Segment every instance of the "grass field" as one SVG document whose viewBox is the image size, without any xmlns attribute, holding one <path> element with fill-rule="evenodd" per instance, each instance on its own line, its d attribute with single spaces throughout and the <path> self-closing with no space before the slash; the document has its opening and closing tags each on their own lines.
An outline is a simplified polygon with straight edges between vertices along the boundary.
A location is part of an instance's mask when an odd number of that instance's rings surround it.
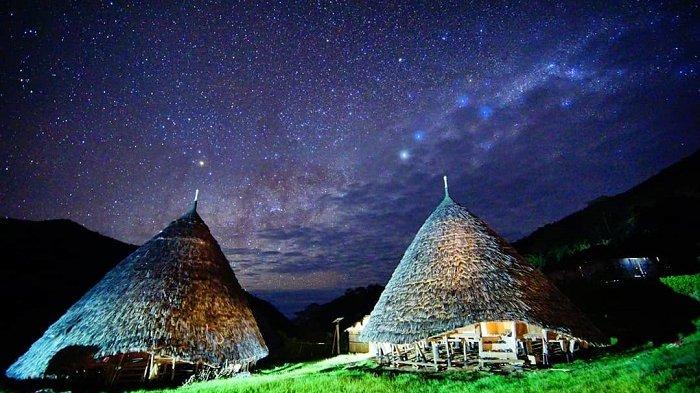
<svg viewBox="0 0 700 393">
<path fill-rule="evenodd" d="M 544 392 L 563 391 L 586 392 L 687 392 L 700 391 L 700 333 L 696 333 L 676 343 L 653 348 L 642 348 L 617 354 L 610 354 L 591 361 L 580 361 L 558 365 L 551 369 L 528 372 L 517 375 L 497 375 L 473 372 L 452 372 L 439 375 L 408 373 L 391 373 L 380 370 L 368 360 L 346 363 L 354 358 L 347 356 L 317 362 L 303 363 L 262 372 L 251 377 L 203 382 L 169 391 L 178 393 L 211 392 L 453 392 Z"/>
<path fill-rule="evenodd" d="M 553 368 L 508 375 L 498 375 L 482 372 L 452 372 L 436 374 L 431 373 L 393 372 L 380 369 L 365 355 L 345 355 L 319 361 L 289 364 L 276 368 L 256 371 L 252 376 L 201 382 L 178 388 L 158 391 L 174 393 L 217 392 L 354 392 L 361 393 L 384 392 L 433 392 L 437 393 L 462 392 L 700 392 L 700 319 L 695 321 L 695 333 L 679 338 L 677 342 L 654 346 L 650 345 L 624 350 L 613 347 L 603 350 L 590 360 L 578 360 L 572 363 L 557 364 Z M 681 294 L 700 300 L 700 274 L 661 278 L 661 282 Z M 654 322 L 650 321 L 648 326 L 639 327 L 653 329 Z"/>
<path fill-rule="evenodd" d="M 696 324 L 696 333 L 679 338 L 678 342 L 653 347 L 647 346 L 619 352 L 614 347 L 592 360 L 581 360 L 566 364 L 559 364 L 550 369 L 527 372 L 515 375 L 498 375 L 476 372 L 452 372 L 440 374 L 414 373 L 398 373 L 381 370 L 368 359 L 347 355 L 316 362 L 299 363 L 269 370 L 262 370 L 249 377 L 204 382 L 166 391 L 176 393 L 213 392 L 356 392 L 360 393 L 381 392 L 553 392 L 695 392 L 700 391 L 700 319 Z M 700 275 L 670 277 L 661 281 L 678 292 L 690 296 L 696 296 L 700 280 Z M 653 328 L 652 322 L 648 328 Z"/>
<path fill-rule="evenodd" d="M 675 291 L 680 294 L 688 296 L 700 301 L 700 274 L 695 274 L 691 275 L 685 275 L 669 276 L 660 278 L 661 282 Z"/>
</svg>

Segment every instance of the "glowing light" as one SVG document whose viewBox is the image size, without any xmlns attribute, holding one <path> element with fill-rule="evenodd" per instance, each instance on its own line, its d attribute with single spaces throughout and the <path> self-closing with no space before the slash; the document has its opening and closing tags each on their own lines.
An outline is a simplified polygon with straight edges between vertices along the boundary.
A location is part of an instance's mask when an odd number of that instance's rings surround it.
<svg viewBox="0 0 700 393">
<path fill-rule="evenodd" d="M 415 141 L 419 142 L 424 140 L 425 136 L 423 131 L 422 131 L 419 130 L 414 132 L 413 137 Z"/>
<path fill-rule="evenodd" d="M 399 158 L 403 161 L 407 161 L 411 156 L 411 155 L 409 151 L 410 150 L 404 149 L 399 152 Z"/>
<path fill-rule="evenodd" d="M 197 163 L 198 166 L 200 167 L 204 167 L 205 163 L 203 160 L 199 160 Z"/>
<path fill-rule="evenodd" d="M 466 95 L 461 95 L 457 97 L 456 102 L 457 107 L 462 108 L 466 107 L 469 103 L 469 97 Z"/>
<path fill-rule="evenodd" d="M 480 115 L 482 119 L 487 119 L 491 117 L 493 113 L 493 109 L 491 107 L 487 106 L 482 106 L 479 111 L 479 115 Z"/>
</svg>

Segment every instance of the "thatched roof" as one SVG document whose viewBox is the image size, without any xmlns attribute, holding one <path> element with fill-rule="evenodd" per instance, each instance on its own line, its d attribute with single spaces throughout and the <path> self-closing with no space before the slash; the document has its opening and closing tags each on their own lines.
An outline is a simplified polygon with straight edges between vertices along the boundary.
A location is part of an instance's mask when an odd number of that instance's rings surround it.
<svg viewBox="0 0 700 393">
<path fill-rule="evenodd" d="M 526 261 L 502 238 L 483 221 L 452 200 L 445 189 L 445 197 L 423 225 L 406 251 L 374 308 L 367 324 L 359 338 L 371 342 L 408 343 L 420 340 L 471 324 L 486 321 L 520 320 L 562 332 L 594 343 L 602 339 L 602 335 L 572 303 L 534 267 Z"/>
<path fill-rule="evenodd" d="M 226 363 L 246 363 L 266 356 L 268 351 L 252 313 L 244 297 L 244 293 L 218 244 L 197 212 L 195 203 L 193 208 L 123 260 L 109 272 L 56 322 L 6 372 L 8 377 L 20 379 L 48 377 L 46 369 L 53 356 L 66 347 L 95 347 L 95 358 L 121 353 L 150 352 L 157 356 L 176 358 L 180 361 L 199 362 L 216 366 Z"/>
</svg>

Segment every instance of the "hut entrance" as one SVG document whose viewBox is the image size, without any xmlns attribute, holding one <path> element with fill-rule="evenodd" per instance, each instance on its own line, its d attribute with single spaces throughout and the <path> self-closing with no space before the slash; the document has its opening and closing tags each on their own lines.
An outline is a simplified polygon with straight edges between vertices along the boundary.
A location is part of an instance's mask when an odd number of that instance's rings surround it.
<svg viewBox="0 0 700 393">
<path fill-rule="evenodd" d="M 98 348 L 93 346 L 69 346 L 57 352 L 50 361 L 45 374 L 78 383 L 99 386 L 112 386 L 131 385 L 148 380 L 152 369 L 152 356 L 147 353 L 135 353 L 121 354 L 99 358 L 93 358 Z"/>
<path fill-rule="evenodd" d="M 150 379 L 152 368 L 152 355 L 145 353 L 130 353 L 126 354 L 119 354 L 105 357 L 100 360 L 106 372 L 105 375 L 106 377 L 105 382 L 111 386 L 134 385 Z"/>
<path fill-rule="evenodd" d="M 180 384 L 192 378 L 209 379 L 222 375 L 227 375 L 248 370 L 248 365 L 236 364 L 225 367 L 213 367 L 207 364 L 182 361 L 174 358 L 157 356 L 144 352 L 118 354 L 95 359 L 96 347 L 71 346 L 61 350 L 52 358 L 46 371 L 47 375 L 52 375 L 79 385 L 124 387 L 141 385 L 147 383 L 159 385 Z"/>
<path fill-rule="evenodd" d="M 377 357 L 381 364 L 398 368 L 409 367 L 416 369 L 424 368 L 438 370 L 458 368 L 481 369 L 507 368 L 516 370 L 548 365 L 552 361 L 571 361 L 576 351 L 587 346 L 587 343 L 562 333 L 546 329 L 521 321 L 488 321 L 465 326 L 415 343 L 407 344 L 369 343 L 371 350 Z"/>
<path fill-rule="evenodd" d="M 106 370 L 105 374 L 108 378 L 104 381 L 110 386 L 135 386 L 146 382 L 157 385 L 179 385 L 191 379 L 204 380 L 212 379 L 222 375 L 228 375 L 247 370 L 247 366 L 237 364 L 224 367 L 215 367 L 204 363 L 184 361 L 176 358 L 159 356 L 148 353 L 130 353 L 110 356 L 106 357 L 101 360 Z"/>
<path fill-rule="evenodd" d="M 50 359 L 46 369 L 46 374 L 61 377 L 89 381 L 103 378 L 103 371 L 99 362 L 95 360 L 93 356 L 98 350 L 98 346 L 89 346 L 71 345 L 60 350 Z"/>
</svg>

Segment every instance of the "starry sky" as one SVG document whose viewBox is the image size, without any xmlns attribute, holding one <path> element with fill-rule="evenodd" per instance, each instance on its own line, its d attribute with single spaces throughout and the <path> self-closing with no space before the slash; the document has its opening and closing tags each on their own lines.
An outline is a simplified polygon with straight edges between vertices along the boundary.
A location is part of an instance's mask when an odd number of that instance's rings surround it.
<svg viewBox="0 0 700 393">
<path fill-rule="evenodd" d="M 174 5 L 121 2 L 52 2 L 16 1 L 0 5 L 0 215 L 28 219 L 69 218 L 106 235 L 140 245 L 187 209 L 196 188 L 201 189 L 199 210 L 231 262 L 242 285 L 290 314 L 309 303 L 326 301 L 350 287 L 386 282 L 416 231 L 442 198 L 442 174 L 449 175 L 451 195 L 511 241 L 585 206 L 591 199 L 623 191 L 700 148 L 698 125 L 698 5 L 691 2 L 580 2 L 532 3 L 482 2 L 377 4 L 373 2 L 184 2 Z"/>
</svg>

